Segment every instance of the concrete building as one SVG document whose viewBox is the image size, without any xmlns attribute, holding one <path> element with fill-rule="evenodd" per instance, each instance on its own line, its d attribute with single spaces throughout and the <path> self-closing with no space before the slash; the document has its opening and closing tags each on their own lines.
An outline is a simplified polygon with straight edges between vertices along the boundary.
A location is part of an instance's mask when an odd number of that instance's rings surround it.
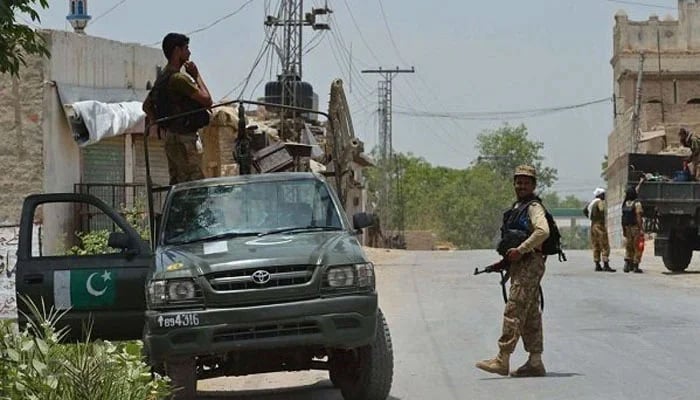
<svg viewBox="0 0 700 400">
<path fill-rule="evenodd" d="M 678 0 L 678 19 L 668 16 L 661 19 L 654 14 L 645 21 L 631 21 L 623 10 L 616 13 L 613 35 L 613 55 L 611 63 L 613 69 L 614 111 L 614 128 L 608 139 L 608 168 L 606 172 L 608 180 L 607 198 L 608 202 L 608 222 L 612 246 L 620 246 L 622 242 L 620 222 L 621 204 L 630 173 L 626 155 L 633 152 L 644 153 L 657 153 L 663 149 L 671 148 L 679 144 L 677 133 L 680 126 L 687 126 L 696 131 L 700 131 L 700 1 Z M 634 132 L 634 119 L 637 94 L 639 99 L 638 130 Z M 637 93 L 637 83 L 641 72 L 641 92 Z"/>
</svg>

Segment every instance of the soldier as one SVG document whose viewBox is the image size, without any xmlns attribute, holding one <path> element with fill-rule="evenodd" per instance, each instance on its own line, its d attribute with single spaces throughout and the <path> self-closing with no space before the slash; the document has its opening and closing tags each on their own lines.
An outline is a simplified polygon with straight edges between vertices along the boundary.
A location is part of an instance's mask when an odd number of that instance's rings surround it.
<svg viewBox="0 0 700 400">
<path fill-rule="evenodd" d="M 622 216 L 621 220 L 625 242 L 625 261 L 624 272 L 629 272 L 642 273 L 643 271 L 638 267 L 641 260 L 642 253 L 637 244 L 640 237 L 644 235 L 643 224 L 643 210 L 641 202 L 637 199 L 637 195 L 639 188 L 645 179 L 642 178 L 636 188 L 632 187 L 627 189 L 622 206 Z"/>
<path fill-rule="evenodd" d="M 540 282 L 545 271 L 545 258 L 541 250 L 542 245 L 549 235 L 549 230 L 544 208 L 540 203 L 534 193 L 536 186 L 536 172 L 533 167 L 524 165 L 516 168 L 514 175 L 514 185 L 517 201 L 510 213 L 514 218 L 504 217 L 504 229 L 522 231 L 527 238 L 519 245 L 507 251 L 505 256 L 510 263 L 510 271 L 511 283 L 508 300 L 503 314 L 502 334 L 498 341 L 499 351 L 497 357 L 476 363 L 476 367 L 485 371 L 506 376 L 509 372 L 509 360 L 521 335 L 525 350 L 530 353 L 527 362 L 510 375 L 515 377 L 544 376 L 546 372 L 541 356 L 543 349 L 542 321 L 540 307 Z"/>
<path fill-rule="evenodd" d="M 596 188 L 594 192 L 595 198 L 588 204 L 588 215 L 591 221 L 591 229 L 590 234 L 593 251 L 593 257 L 595 265 L 595 271 L 617 272 L 608 265 L 609 264 L 610 246 L 607 232 L 605 210 L 606 212 L 605 189 L 601 188 Z M 601 267 L 601 257 L 603 262 L 603 267 Z"/>
<path fill-rule="evenodd" d="M 168 63 L 163 72 L 156 81 L 154 88 L 144 102 L 143 109 L 150 120 L 157 119 L 213 105 L 211 96 L 195 63 L 190 61 L 189 38 L 183 34 L 175 33 L 169 33 L 163 39 L 162 48 Z M 205 178 L 201 169 L 202 156 L 198 148 L 201 144 L 196 131 L 209 123 L 209 115 L 205 110 L 188 116 L 176 119 L 162 124 L 166 131 L 165 149 L 167 158 L 171 185 L 183 182 Z M 181 72 L 183 65 L 187 74 Z"/>
<path fill-rule="evenodd" d="M 692 154 L 685 160 L 691 163 L 690 170 L 695 180 L 700 180 L 700 137 L 694 133 L 690 132 L 685 128 L 680 128 L 679 133 L 680 141 L 683 146 L 690 148 Z"/>
</svg>

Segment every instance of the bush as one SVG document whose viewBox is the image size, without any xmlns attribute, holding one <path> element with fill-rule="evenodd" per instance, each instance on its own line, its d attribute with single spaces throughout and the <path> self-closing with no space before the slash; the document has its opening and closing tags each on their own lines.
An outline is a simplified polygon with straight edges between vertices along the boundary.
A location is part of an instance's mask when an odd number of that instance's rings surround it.
<svg viewBox="0 0 700 400">
<path fill-rule="evenodd" d="M 0 399 L 5 400 L 113 400 L 151 400 L 164 399 L 169 393 L 169 381 L 157 375 L 152 377 L 149 368 L 142 360 L 140 342 L 123 342 L 117 344 L 105 341 L 84 342 L 73 344 L 62 344 L 61 340 L 67 331 L 55 329 L 56 322 L 65 314 L 51 310 L 39 309 L 28 300 L 22 299 L 28 305 L 37 323 L 30 323 L 21 331 L 15 321 L 0 319 Z"/>
</svg>

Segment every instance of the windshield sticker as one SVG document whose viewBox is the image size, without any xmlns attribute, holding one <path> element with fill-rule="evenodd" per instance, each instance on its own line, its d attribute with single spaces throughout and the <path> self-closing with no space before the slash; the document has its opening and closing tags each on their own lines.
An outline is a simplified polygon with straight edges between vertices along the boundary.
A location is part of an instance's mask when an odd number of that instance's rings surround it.
<svg viewBox="0 0 700 400">
<path fill-rule="evenodd" d="M 280 238 L 269 238 L 265 237 L 261 238 L 257 238 L 246 242 L 245 244 L 248 245 L 267 246 L 284 244 L 292 242 L 292 237 L 288 236 L 284 236 Z"/>
<path fill-rule="evenodd" d="M 116 299 L 116 271 L 104 269 L 102 270 L 60 270 L 54 271 L 54 303 L 57 310 L 74 309 L 91 309 L 97 307 L 110 306 L 114 304 Z"/>
<path fill-rule="evenodd" d="M 223 253 L 228 252 L 228 247 L 226 241 L 220 241 L 216 242 L 205 242 L 203 245 L 203 253 L 206 255 L 210 254 Z"/>
</svg>

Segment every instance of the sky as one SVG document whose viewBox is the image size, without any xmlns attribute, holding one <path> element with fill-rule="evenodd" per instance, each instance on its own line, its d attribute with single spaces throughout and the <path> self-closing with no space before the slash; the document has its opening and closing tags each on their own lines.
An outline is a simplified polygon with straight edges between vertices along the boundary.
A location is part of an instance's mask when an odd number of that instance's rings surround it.
<svg viewBox="0 0 700 400">
<path fill-rule="evenodd" d="M 413 116 L 411 110 L 461 113 L 470 112 L 513 111 L 574 105 L 612 96 L 612 34 L 615 12 L 623 8 L 632 20 L 646 20 L 652 14 L 677 17 L 677 0 L 528 0 L 475 1 L 471 0 L 414 1 L 404 0 L 305 0 L 305 12 L 327 5 L 334 12 L 329 20 L 331 31 L 305 29 L 303 42 L 310 44 L 303 60 L 303 80 L 312 84 L 319 97 L 319 109 L 326 110 L 331 81 L 342 78 L 353 115 L 355 134 L 371 149 L 377 142 L 377 87 L 379 75 L 361 74 L 363 69 L 415 67 L 415 74 L 400 74 L 393 80 L 393 147 L 396 152 L 410 152 L 436 165 L 464 169 L 478 157 L 475 145 L 478 134 L 504 125 L 526 124 L 530 139 L 543 142 L 544 165 L 558 169 L 558 181 L 552 189 L 563 196 L 574 195 L 582 199 L 590 198 L 595 187 L 605 185 L 599 173 L 614 119 L 611 101 L 561 112 L 523 119 L 480 121 Z M 89 0 L 88 11 L 93 18 L 85 30 L 89 35 L 159 47 L 162 37 L 169 32 L 190 33 L 192 55 L 215 100 L 238 97 L 248 74 L 254 71 L 242 97 L 255 98 L 264 95 L 264 82 L 275 79 L 280 67 L 276 57 L 263 57 L 254 70 L 253 65 L 265 40 L 264 16 L 275 13 L 280 0 Z M 40 12 L 42 28 L 72 30 L 66 19 L 69 1 L 49 0 L 50 8 Z"/>
</svg>

